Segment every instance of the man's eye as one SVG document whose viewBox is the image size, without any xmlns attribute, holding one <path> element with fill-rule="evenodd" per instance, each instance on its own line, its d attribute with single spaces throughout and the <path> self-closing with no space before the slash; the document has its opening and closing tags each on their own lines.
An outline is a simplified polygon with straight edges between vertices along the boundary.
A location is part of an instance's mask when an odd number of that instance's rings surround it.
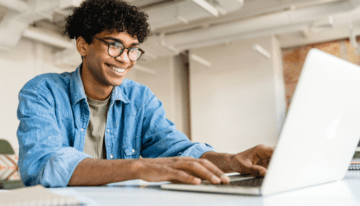
<svg viewBox="0 0 360 206">
<path fill-rule="evenodd" d="M 115 42 L 110 42 L 111 46 L 118 48 L 124 48 L 124 47 L 121 43 Z"/>
</svg>

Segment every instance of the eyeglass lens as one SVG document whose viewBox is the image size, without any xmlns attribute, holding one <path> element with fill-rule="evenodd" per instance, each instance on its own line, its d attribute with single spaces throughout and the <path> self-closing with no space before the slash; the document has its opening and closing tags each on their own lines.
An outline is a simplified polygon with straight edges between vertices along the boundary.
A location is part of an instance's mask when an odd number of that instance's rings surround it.
<svg viewBox="0 0 360 206">
<path fill-rule="evenodd" d="M 117 43 L 110 44 L 109 51 L 109 55 L 116 57 L 120 55 L 124 52 L 125 48 L 122 44 L 115 42 Z M 128 57 L 131 61 L 135 61 L 138 60 L 142 53 L 137 47 L 131 47 L 133 48 L 129 48 L 128 53 L 127 51 Z"/>
</svg>

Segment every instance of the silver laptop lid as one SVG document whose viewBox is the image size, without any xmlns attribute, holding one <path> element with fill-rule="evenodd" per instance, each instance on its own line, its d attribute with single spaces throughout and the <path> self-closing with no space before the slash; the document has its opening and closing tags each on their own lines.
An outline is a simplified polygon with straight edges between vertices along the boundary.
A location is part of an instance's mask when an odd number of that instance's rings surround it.
<svg viewBox="0 0 360 206">
<path fill-rule="evenodd" d="M 312 49 L 307 56 L 291 105 L 274 153 L 261 189 L 261 194 L 269 194 L 323 183 L 343 179 L 358 143 L 360 135 L 360 67 L 316 49 Z"/>
</svg>

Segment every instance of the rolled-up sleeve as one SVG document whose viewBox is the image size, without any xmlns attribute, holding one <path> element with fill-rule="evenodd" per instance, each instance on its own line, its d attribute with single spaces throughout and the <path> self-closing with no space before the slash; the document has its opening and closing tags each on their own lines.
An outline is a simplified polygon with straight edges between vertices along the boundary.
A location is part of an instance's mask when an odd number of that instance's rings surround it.
<svg viewBox="0 0 360 206">
<path fill-rule="evenodd" d="M 55 114 L 55 107 L 51 92 L 41 88 L 33 89 L 25 86 L 19 93 L 19 104 L 17 112 L 17 116 L 20 122 L 17 133 L 19 144 L 19 159 L 18 164 L 22 180 L 26 186 L 35 185 L 40 184 L 47 187 L 63 187 L 67 185 L 77 165 L 84 159 L 90 156 L 71 147 L 67 147 L 63 146 L 63 141 L 65 137 L 62 136 L 58 125 L 58 121 Z"/>
<path fill-rule="evenodd" d="M 204 143 L 195 143 L 191 142 L 185 134 L 177 130 L 175 126 L 171 121 L 166 118 L 166 114 L 162 104 L 148 88 L 146 91 L 147 100 L 144 106 L 143 132 L 142 137 L 142 150 L 141 155 L 144 157 L 148 157 L 152 158 L 159 157 L 187 156 L 196 158 L 200 158 L 205 152 L 211 151 L 215 151 L 215 149 L 209 145 Z"/>
</svg>

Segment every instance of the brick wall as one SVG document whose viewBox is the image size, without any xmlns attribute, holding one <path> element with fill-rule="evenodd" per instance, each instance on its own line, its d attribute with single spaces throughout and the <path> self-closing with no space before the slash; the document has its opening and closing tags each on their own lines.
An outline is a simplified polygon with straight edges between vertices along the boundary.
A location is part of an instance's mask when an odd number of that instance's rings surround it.
<svg viewBox="0 0 360 206">
<path fill-rule="evenodd" d="M 283 60 L 283 64 L 284 76 L 286 91 L 287 106 L 289 107 L 290 103 L 296 87 L 300 73 L 304 63 L 306 57 L 308 53 L 311 48 L 316 48 L 323 51 L 349 61 L 355 64 L 360 65 L 360 56 L 355 52 L 355 48 L 351 46 L 348 39 L 344 39 L 340 40 L 337 40 L 329 42 L 319 43 L 304 46 L 285 49 L 282 50 Z"/>
</svg>

